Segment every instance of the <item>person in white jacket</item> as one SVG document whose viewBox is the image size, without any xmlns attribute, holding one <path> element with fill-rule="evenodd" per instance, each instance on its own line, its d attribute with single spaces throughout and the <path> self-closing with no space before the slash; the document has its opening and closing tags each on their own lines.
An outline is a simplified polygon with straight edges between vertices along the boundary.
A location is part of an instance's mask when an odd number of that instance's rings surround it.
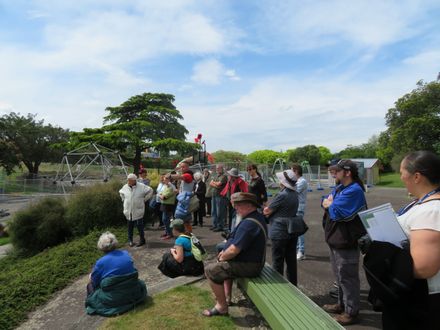
<svg viewBox="0 0 440 330">
<path fill-rule="evenodd" d="M 123 204 L 123 211 L 128 223 L 128 239 L 130 247 L 134 246 L 133 237 L 133 231 L 134 225 L 136 225 L 140 236 L 140 242 L 135 246 L 139 247 L 145 244 L 144 225 L 143 217 L 145 210 L 145 202 L 151 198 L 153 194 L 153 189 L 150 187 L 140 182 L 137 182 L 137 177 L 134 173 L 127 176 L 127 183 L 119 191 Z"/>
</svg>

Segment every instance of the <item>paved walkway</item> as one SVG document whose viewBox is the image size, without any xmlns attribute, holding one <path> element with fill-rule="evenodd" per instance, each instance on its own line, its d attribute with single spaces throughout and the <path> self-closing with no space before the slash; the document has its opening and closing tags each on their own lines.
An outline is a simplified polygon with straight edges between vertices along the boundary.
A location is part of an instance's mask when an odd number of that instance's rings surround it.
<svg viewBox="0 0 440 330">
<path fill-rule="evenodd" d="M 329 193 L 329 189 L 325 191 L 314 191 L 309 193 L 306 220 L 310 228 L 306 236 L 306 253 L 307 259 L 299 262 L 298 269 L 298 285 L 300 289 L 319 305 L 336 302 L 328 296 L 328 291 L 334 279 L 329 262 L 328 247 L 325 242 L 321 223 L 322 215 L 322 210 L 319 205 L 321 196 Z M 87 281 L 87 276 L 83 276 L 71 285 L 55 295 L 53 299 L 29 315 L 29 320 L 22 325 L 19 329 L 96 329 L 104 318 L 87 316 L 84 310 L 85 288 Z M 162 254 L 173 245 L 173 241 L 161 241 L 159 237 L 161 233 L 158 229 L 146 228 L 147 244 L 140 248 L 128 248 L 135 260 L 135 264 L 139 271 L 141 279 L 145 280 L 150 293 L 177 284 L 161 274 L 157 267 L 161 259 Z M 361 301 L 360 324 L 350 326 L 346 329 L 381 329 L 381 315 L 372 311 L 367 301 L 368 286 L 361 267 Z M 369 207 L 373 207 L 390 201 L 396 209 L 407 202 L 408 198 L 404 189 L 371 188 L 367 196 Z M 240 302 L 235 311 L 231 309 L 231 314 L 237 326 L 245 328 L 261 327 L 261 318 L 253 314 L 248 301 L 247 303 L 237 289 L 234 294 L 236 301 Z M 193 230 L 213 256 L 215 246 L 221 239 L 219 233 L 214 233 L 205 226 L 210 224 L 209 217 L 204 228 L 197 227 Z M 271 251 L 268 247 L 267 263 L 271 263 Z M 206 280 L 197 285 L 206 286 Z"/>
</svg>

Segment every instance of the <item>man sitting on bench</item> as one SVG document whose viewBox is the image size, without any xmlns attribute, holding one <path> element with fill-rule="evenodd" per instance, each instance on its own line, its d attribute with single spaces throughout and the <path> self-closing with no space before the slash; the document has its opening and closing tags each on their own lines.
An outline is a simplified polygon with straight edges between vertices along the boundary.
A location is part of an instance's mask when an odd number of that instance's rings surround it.
<svg viewBox="0 0 440 330">
<path fill-rule="evenodd" d="M 216 303 L 214 307 L 203 311 L 203 316 L 228 315 L 228 307 L 231 298 L 232 282 L 233 278 L 246 277 L 258 277 L 264 265 L 265 260 L 267 229 L 266 222 L 263 215 L 256 210 L 259 206 L 255 194 L 239 192 L 231 195 L 231 202 L 235 209 L 238 216 L 237 218 L 242 218 L 230 235 L 223 250 L 219 254 L 216 263 L 209 264 L 205 268 L 205 273 L 216 299 Z"/>
</svg>

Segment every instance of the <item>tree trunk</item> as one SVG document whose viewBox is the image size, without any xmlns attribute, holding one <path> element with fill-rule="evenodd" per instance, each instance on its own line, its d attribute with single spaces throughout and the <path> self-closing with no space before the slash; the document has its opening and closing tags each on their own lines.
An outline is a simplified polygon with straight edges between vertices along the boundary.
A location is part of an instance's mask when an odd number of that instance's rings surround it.
<svg viewBox="0 0 440 330">
<path fill-rule="evenodd" d="M 134 174 L 138 175 L 139 173 L 140 166 L 141 162 L 141 153 L 142 149 L 140 147 L 136 147 L 135 152 L 135 156 L 133 161 L 134 173 Z"/>
<path fill-rule="evenodd" d="M 28 173 L 27 178 L 30 179 L 36 179 L 38 175 L 39 170 L 39 166 L 41 163 L 40 161 L 36 162 L 27 161 L 23 161 L 23 162 L 28 170 Z"/>
</svg>

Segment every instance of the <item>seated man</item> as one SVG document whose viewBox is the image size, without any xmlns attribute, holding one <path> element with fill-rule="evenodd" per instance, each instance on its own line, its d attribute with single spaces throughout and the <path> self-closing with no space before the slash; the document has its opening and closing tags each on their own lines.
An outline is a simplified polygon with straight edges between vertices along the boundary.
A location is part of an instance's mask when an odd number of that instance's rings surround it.
<svg viewBox="0 0 440 330">
<path fill-rule="evenodd" d="M 132 256 L 125 250 L 117 250 L 118 241 L 113 233 L 107 232 L 100 236 L 97 247 L 106 254 L 97 261 L 90 276 L 90 281 L 87 287 L 86 310 L 88 314 L 97 314 L 105 316 L 120 314 L 132 309 L 137 305 L 145 301 L 147 294 L 145 283 L 138 279 L 138 273 L 133 264 Z"/>
<path fill-rule="evenodd" d="M 255 277 L 259 275 L 264 266 L 266 249 L 267 226 L 263 215 L 256 210 L 259 206 L 255 194 L 239 192 L 231 195 L 231 200 L 237 213 L 242 219 L 232 232 L 227 241 L 223 250 L 219 253 L 217 262 L 210 264 L 205 267 L 205 273 L 216 299 L 216 303 L 214 307 L 203 311 L 203 316 L 227 315 L 228 311 L 228 303 L 230 303 L 232 286 L 232 279 L 242 277 Z"/>
</svg>

